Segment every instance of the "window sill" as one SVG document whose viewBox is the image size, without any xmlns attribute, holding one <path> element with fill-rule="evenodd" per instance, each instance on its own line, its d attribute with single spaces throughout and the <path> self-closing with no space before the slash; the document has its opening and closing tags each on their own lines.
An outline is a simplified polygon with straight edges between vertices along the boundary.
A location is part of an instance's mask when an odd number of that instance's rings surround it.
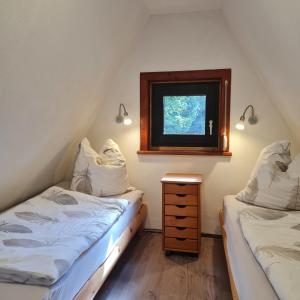
<svg viewBox="0 0 300 300">
<path fill-rule="evenodd" d="M 198 155 L 217 156 L 232 156 L 232 152 L 226 151 L 225 152 L 221 151 L 214 151 L 196 150 L 139 150 L 138 149 L 137 154 L 142 155 Z"/>
</svg>

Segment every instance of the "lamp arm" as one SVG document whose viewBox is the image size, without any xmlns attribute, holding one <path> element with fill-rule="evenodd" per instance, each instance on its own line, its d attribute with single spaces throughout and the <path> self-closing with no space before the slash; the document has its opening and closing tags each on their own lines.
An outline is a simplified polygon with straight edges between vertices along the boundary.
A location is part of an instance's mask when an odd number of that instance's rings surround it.
<svg viewBox="0 0 300 300">
<path fill-rule="evenodd" d="M 252 124 L 256 124 L 257 122 L 257 117 L 255 115 L 254 111 L 254 107 L 252 105 L 248 105 L 245 109 L 241 117 L 240 118 L 241 121 L 244 121 L 245 120 L 245 116 L 248 109 L 251 109 L 251 114 L 248 120 L 249 123 Z"/>
<path fill-rule="evenodd" d="M 124 105 L 124 104 L 121 103 L 119 107 L 119 115 L 121 115 L 121 110 L 123 107 L 124 115 L 124 116 L 128 116 L 128 113 Z"/>
<path fill-rule="evenodd" d="M 245 120 L 245 116 L 248 109 L 251 109 L 251 117 L 254 117 L 254 107 L 252 105 L 248 105 L 245 109 L 241 117 L 240 118 L 241 121 L 244 121 Z"/>
</svg>

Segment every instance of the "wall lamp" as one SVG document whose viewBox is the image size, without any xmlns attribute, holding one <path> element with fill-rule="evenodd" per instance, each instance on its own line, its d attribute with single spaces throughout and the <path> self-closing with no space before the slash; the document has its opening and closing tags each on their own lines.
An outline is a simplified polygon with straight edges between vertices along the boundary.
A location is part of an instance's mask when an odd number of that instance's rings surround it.
<svg viewBox="0 0 300 300">
<path fill-rule="evenodd" d="M 251 114 L 249 118 L 248 119 L 249 124 L 251 124 L 252 125 L 257 123 L 257 118 L 254 113 L 254 107 L 252 105 L 248 105 L 245 109 L 243 113 L 240 118 L 240 121 L 235 125 L 236 129 L 240 130 L 244 130 L 245 128 L 245 123 L 244 125 L 245 117 L 246 113 L 248 109 L 251 109 Z"/>
<path fill-rule="evenodd" d="M 116 122 L 119 123 L 123 123 L 125 125 L 129 125 L 133 122 L 132 121 L 128 116 L 128 113 L 124 105 L 124 104 L 121 103 L 119 106 L 119 112 L 116 118 Z M 122 107 L 123 109 L 123 115 L 122 112 Z"/>
</svg>

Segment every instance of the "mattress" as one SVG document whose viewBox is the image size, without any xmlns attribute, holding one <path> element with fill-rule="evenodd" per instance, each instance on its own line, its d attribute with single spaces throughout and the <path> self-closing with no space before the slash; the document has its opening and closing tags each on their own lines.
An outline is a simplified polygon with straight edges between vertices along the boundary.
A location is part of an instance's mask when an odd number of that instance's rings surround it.
<svg viewBox="0 0 300 300">
<path fill-rule="evenodd" d="M 116 242 L 141 207 L 142 201 L 142 192 L 138 190 L 134 190 L 124 194 L 113 197 L 129 200 L 129 204 L 124 212 L 117 221 L 104 236 L 78 258 L 70 269 L 60 280 L 50 287 L 46 287 L 11 283 L 0 283 L 0 300 L 13 300 L 17 299 L 30 300 L 65 300 L 72 299 L 78 292 L 90 277 L 105 261 L 111 252 Z"/>
<path fill-rule="evenodd" d="M 251 206 L 235 199 L 235 196 L 229 195 L 231 196 L 225 196 L 224 201 L 224 226 L 227 236 L 227 245 L 228 259 L 235 284 L 240 300 L 273 300 L 278 298 L 273 288 L 259 264 L 256 260 L 243 235 L 239 223 L 239 212 L 244 209 Z"/>
</svg>

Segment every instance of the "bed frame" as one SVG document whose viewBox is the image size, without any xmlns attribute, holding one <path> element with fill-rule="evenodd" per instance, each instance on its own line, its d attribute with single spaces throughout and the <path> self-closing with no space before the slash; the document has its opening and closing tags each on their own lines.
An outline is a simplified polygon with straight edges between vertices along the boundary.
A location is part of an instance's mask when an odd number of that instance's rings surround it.
<svg viewBox="0 0 300 300">
<path fill-rule="evenodd" d="M 99 290 L 111 271 L 121 255 L 124 251 L 131 240 L 137 231 L 144 231 L 144 224 L 147 214 L 147 208 L 146 204 L 142 204 L 138 212 L 131 222 L 123 232 L 110 254 L 105 261 L 94 273 L 80 290 L 74 298 L 74 300 L 86 300 L 93 299 Z"/>
<path fill-rule="evenodd" d="M 239 298 L 234 280 L 230 265 L 228 256 L 227 241 L 227 235 L 224 226 L 224 211 L 222 208 L 219 213 L 219 218 L 221 229 L 222 236 L 223 240 L 223 243 L 225 254 L 229 276 L 231 289 L 232 295 L 233 300 L 239 300 Z"/>
</svg>

